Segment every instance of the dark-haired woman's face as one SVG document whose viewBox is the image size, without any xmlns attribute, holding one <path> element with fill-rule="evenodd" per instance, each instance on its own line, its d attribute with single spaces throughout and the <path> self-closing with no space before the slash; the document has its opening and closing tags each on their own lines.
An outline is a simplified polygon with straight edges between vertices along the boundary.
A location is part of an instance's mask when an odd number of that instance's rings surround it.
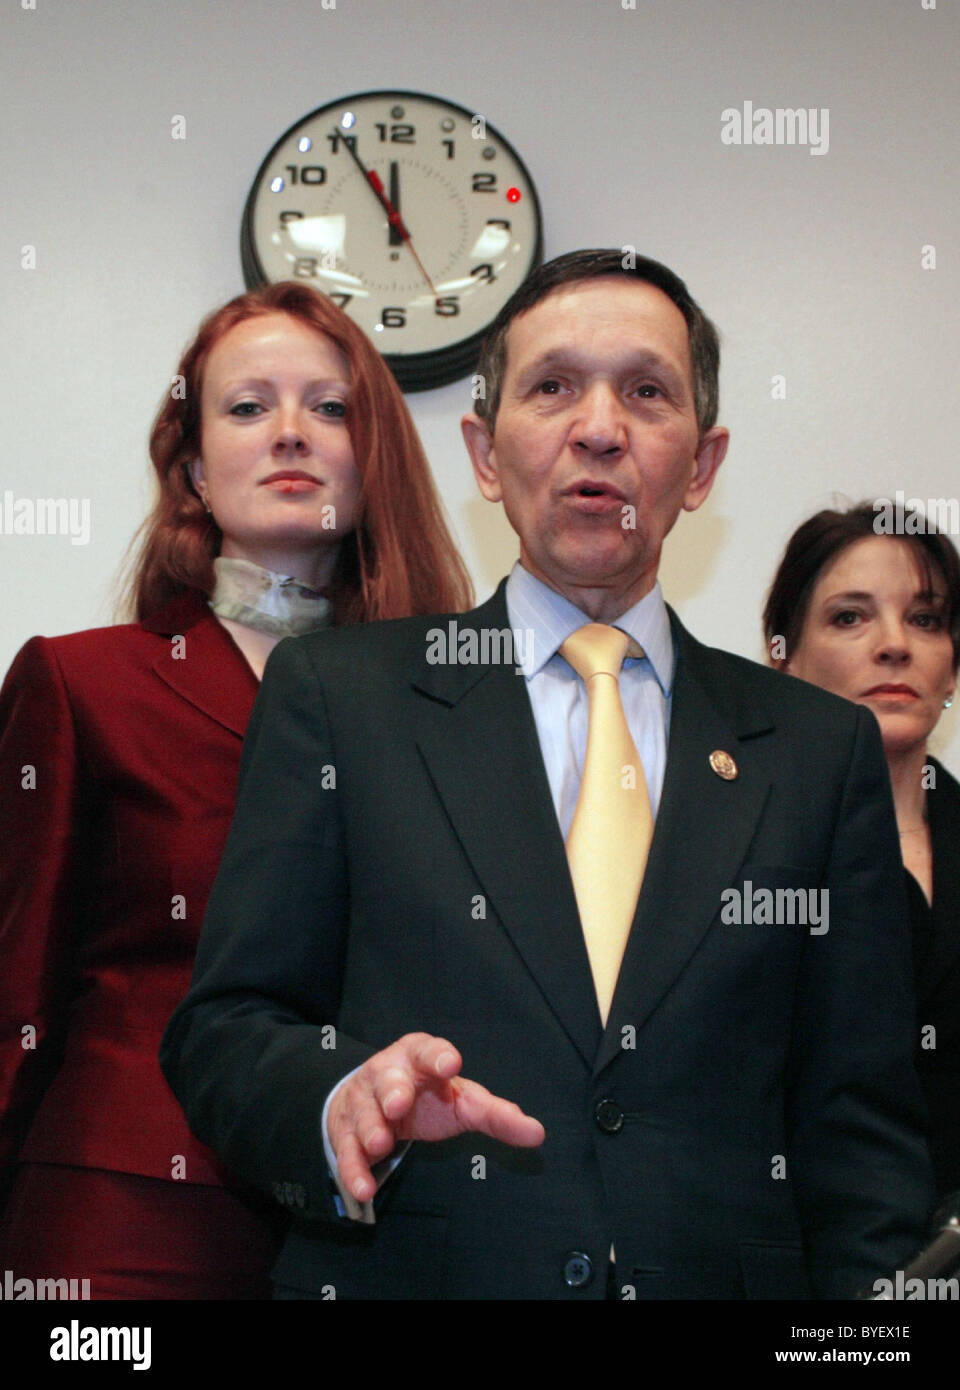
<svg viewBox="0 0 960 1390">
<path fill-rule="evenodd" d="M 911 543 L 892 537 L 879 536 L 862 539 L 847 548 L 821 573 L 812 594 L 800 642 L 792 654 L 788 652 L 784 670 L 871 709 L 879 721 L 887 756 L 904 753 L 926 742 L 942 712 L 944 699 L 954 691 L 953 650 L 944 610 L 946 591 L 941 576 L 933 570 L 933 596 L 924 593 L 924 578 Z"/>
<path fill-rule="evenodd" d="M 195 485 L 210 506 L 223 535 L 222 553 L 323 582 L 332 565 L 337 542 L 355 527 L 361 482 L 345 417 L 350 384 L 348 364 L 337 346 L 324 334 L 281 312 L 242 320 L 217 342 L 206 361 L 201 400 L 201 457 L 192 468 Z"/>
</svg>

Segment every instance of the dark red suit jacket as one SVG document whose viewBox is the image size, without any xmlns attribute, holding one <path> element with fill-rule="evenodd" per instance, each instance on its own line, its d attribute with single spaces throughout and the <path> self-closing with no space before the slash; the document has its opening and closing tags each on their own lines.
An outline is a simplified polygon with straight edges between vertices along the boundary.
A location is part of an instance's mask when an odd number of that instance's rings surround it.
<svg viewBox="0 0 960 1390">
<path fill-rule="evenodd" d="M 194 1139 L 158 1065 L 157 1052 L 167 1020 L 189 986 L 198 934 L 233 812 L 243 735 L 258 685 L 242 654 L 198 594 L 182 596 L 149 622 L 30 640 L 17 656 L 0 693 L 0 1207 L 17 1160 L 85 1166 L 204 1184 L 221 1184 L 227 1176 L 211 1152 Z"/>
</svg>

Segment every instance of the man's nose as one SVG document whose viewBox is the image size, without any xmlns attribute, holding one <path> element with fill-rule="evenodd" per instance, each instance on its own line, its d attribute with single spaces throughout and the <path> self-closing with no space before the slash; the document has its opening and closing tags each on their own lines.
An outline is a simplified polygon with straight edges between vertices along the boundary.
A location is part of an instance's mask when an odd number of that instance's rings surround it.
<svg viewBox="0 0 960 1390">
<path fill-rule="evenodd" d="M 608 383 L 597 383 L 585 392 L 581 401 L 581 409 L 574 428 L 574 444 L 577 449 L 599 457 L 615 458 L 626 450 L 628 441 L 627 423 L 624 406 L 616 391 Z"/>
</svg>

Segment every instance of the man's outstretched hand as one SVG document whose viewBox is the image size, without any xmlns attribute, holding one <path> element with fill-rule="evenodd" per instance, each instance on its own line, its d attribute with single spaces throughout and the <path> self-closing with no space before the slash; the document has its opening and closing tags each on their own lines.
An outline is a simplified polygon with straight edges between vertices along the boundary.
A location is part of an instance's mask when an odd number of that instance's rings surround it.
<svg viewBox="0 0 960 1390">
<path fill-rule="evenodd" d="M 539 1121 L 524 1114 L 515 1103 L 493 1095 L 479 1084 L 459 1076 L 463 1060 L 454 1046 L 443 1038 L 413 1032 L 372 1056 L 334 1095 L 327 1114 L 327 1132 L 337 1160 L 341 1182 L 360 1203 L 372 1200 L 378 1187 L 370 1167 L 390 1154 L 398 1142 L 409 1140 L 440 1141 L 471 1130 L 516 1147 L 535 1147 L 544 1142 L 545 1132 Z"/>
</svg>

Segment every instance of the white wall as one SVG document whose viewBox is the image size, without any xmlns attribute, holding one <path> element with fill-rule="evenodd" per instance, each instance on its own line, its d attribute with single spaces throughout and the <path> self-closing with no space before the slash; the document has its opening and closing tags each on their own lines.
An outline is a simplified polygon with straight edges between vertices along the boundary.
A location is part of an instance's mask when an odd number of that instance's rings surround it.
<svg viewBox="0 0 960 1390">
<path fill-rule="evenodd" d="M 487 116 L 520 150 L 542 194 L 548 257 L 579 246 L 632 244 L 676 268 L 724 332 L 722 414 L 734 437 L 716 492 L 701 513 L 679 520 L 662 569 L 665 592 L 700 638 L 760 659 L 759 607 L 790 530 L 838 492 L 857 499 L 899 489 L 922 498 L 955 495 L 957 240 L 958 18 L 955 3 L 917 0 L 684 0 L 638 0 L 634 11 L 617 0 L 342 0 L 330 11 L 309 0 L 41 0 L 5 2 L 0 20 L 0 104 L 5 138 L 0 219 L 2 298 L 0 495 L 90 498 L 92 540 L 0 535 L 0 670 L 31 633 L 53 634 L 111 620 L 111 580 L 151 497 L 144 442 L 182 347 L 205 312 L 243 288 L 237 246 L 242 204 L 259 162 L 275 138 L 300 116 L 343 93 L 392 86 L 440 94 Z M 512 563 L 517 548 L 506 522 L 476 494 L 457 426 L 469 392 L 465 382 L 409 399 L 481 598 Z M 755 106 L 829 108 L 829 151 L 721 144 L 721 111 L 750 99 Z M 934 746 L 960 770 L 960 723 L 955 710 L 943 722 Z M 773 374 L 786 374 L 787 400 L 771 400 Z M 921 270 L 922 245 L 936 245 L 937 269 Z M 173 115 L 186 116 L 187 140 L 170 139 Z M 36 269 L 21 268 L 21 246 L 36 245 Z"/>
</svg>

